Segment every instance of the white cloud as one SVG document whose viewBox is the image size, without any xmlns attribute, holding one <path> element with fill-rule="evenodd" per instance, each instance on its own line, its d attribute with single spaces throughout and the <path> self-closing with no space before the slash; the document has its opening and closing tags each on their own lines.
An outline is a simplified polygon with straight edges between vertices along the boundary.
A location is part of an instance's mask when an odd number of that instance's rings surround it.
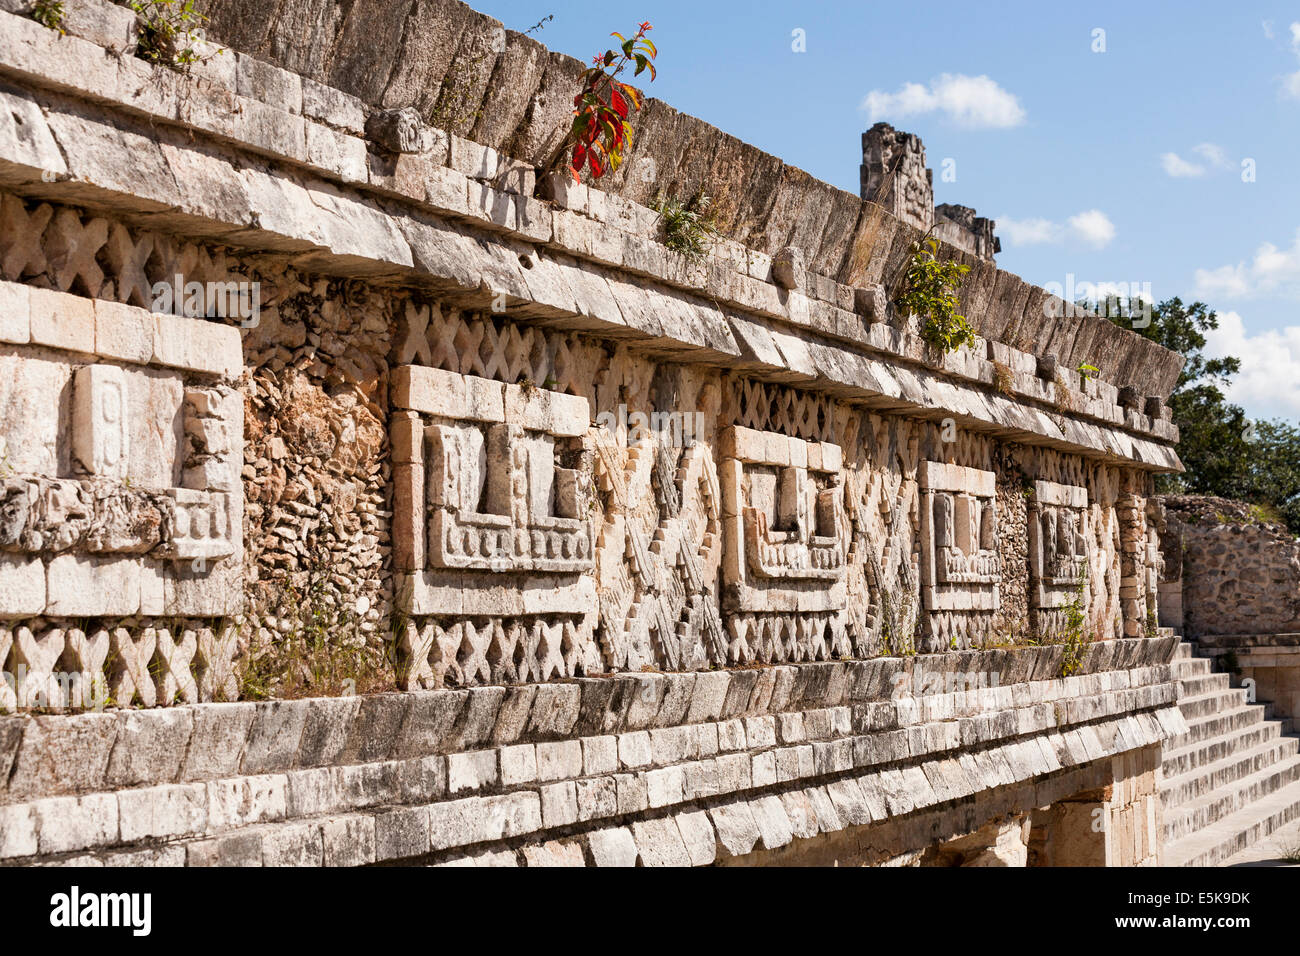
<svg viewBox="0 0 1300 956">
<path fill-rule="evenodd" d="M 1195 178 L 1203 176 L 1210 169 L 1226 170 L 1236 168 L 1224 149 L 1215 143 L 1205 142 L 1193 146 L 1191 151 L 1203 161 L 1198 163 L 1184 159 L 1176 153 L 1170 151 L 1161 155 L 1162 167 L 1167 175 L 1176 178 Z"/>
<path fill-rule="evenodd" d="M 996 230 L 999 236 L 1007 240 L 1011 245 L 1024 246 L 1059 242 L 1063 236 L 1060 225 L 1049 220 L 1041 218 L 1017 220 L 1006 217 L 998 217 L 996 221 Z"/>
<path fill-rule="evenodd" d="M 1192 151 L 1213 167 L 1221 169 L 1232 169 L 1236 167 L 1223 148 L 1214 143 L 1204 142 L 1193 147 Z"/>
<path fill-rule="evenodd" d="M 1256 295 L 1279 294 L 1300 299 L 1300 229 L 1296 233 L 1290 248 L 1281 248 L 1267 241 L 1260 245 L 1251 261 L 1209 269 L 1197 269 L 1194 274 L 1195 295 L 1204 298 L 1242 298 Z"/>
<path fill-rule="evenodd" d="M 1250 416 L 1258 418 L 1285 417 L 1293 420 L 1300 417 L 1300 326 L 1289 326 L 1250 335 L 1245 329 L 1242 317 L 1236 312 L 1219 313 L 1219 328 L 1206 333 L 1207 344 L 1206 353 L 1212 356 L 1233 356 L 1241 359 L 1241 371 L 1232 380 L 1225 392 L 1229 400 L 1242 406 Z"/>
<path fill-rule="evenodd" d="M 1263 20 L 1261 23 L 1263 30 L 1266 39 L 1272 40 L 1275 36 L 1273 22 L 1270 20 Z"/>
<path fill-rule="evenodd" d="M 1022 125 L 1027 115 L 1016 96 L 1003 89 L 987 75 L 973 76 L 945 73 L 933 79 L 929 86 L 916 83 L 906 83 L 895 93 L 872 89 L 861 103 L 873 122 L 878 119 L 896 120 L 919 114 L 940 112 L 959 125 L 971 128 L 1006 128 Z"/>
<path fill-rule="evenodd" d="M 1114 239 L 1116 232 L 1114 225 L 1106 214 L 1099 210 L 1091 209 L 1080 213 L 1067 219 L 1067 224 L 1078 238 L 1084 242 L 1097 248 L 1102 248 L 1107 245 Z"/>
<path fill-rule="evenodd" d="M 1162 155 L 1161 160 L 1163 169 L 1167 175 L 1177 178 L 1191 178 L 1203 176 L 1206 171 L 1204 167 L 1184 160 L 1175 153 L 1169 152 Z"/>
<path fill-rule="evenodd" d="M 1106 245 L 1115 237 L 1115 228 L 1108 216 L 1099 210 L 1094 209 L 1078 213 L 1062 223 L 1043 218 L 1015 219 L 1000 215 L 996 220 L 996 231 L 1009 245 L 1021 246 L 1062 243 L 1070 238 L 1098 248 Z"/>
<path fill-rule="evenodd" d="M 1283 97 L 1300 100 L 1300 72 L 1284 75 L 1281 85 L 1281 93 Z M 1293 53 L 1300 57 L 1300 22 L 1292 22 L 1290 26 L 1290 44 Z"/>
</svg>

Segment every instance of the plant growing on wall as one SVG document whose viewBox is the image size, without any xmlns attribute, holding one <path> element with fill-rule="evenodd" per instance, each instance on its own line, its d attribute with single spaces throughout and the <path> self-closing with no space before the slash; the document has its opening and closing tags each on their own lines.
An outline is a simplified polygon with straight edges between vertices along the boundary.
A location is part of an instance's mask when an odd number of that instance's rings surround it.
<svg viewBox="0 0 1300 956">
<path fill-rule="evenodd" d="M 974 341 L 975 333 L 964 317 L 956 311 L 959 305 L 957 293 L 970 266 L 953 261 L 941 261 L 938 256 L 940 246 L 937 239 L 930 237 L 914 243 L 911 258 L 904 276 L 903 290 L 895 299 L 895 304 L 922 319 L 921 336 L 929 344 L 942 353 L 952 352 Z"/>
<path fill-rule="evenodd" d="M 649 22 L 642 22 L 633 37 L 627 38 L 616 32 L 610 34 L 621 42 L 618 50 L 611 49 L 594 57 L 591 66 L 584 71 L 581 90 L 574 99 L 574 120 L 562 151 L 571 150 L 569 157 L 570 170 L 576 181 L 585 167 L 595 180 L 618 168 L 632 139 L 632 129 L 628 119 L 630 112 L 641 109 L 641 98 L 636 89 L 617 79 L 627 67 L 635 65 L 634 77 L 648 70 L 652 82 L 657 74 L 653 62 L 657 55 L 657 48 L 645 35 L 653 28 Z"/>
<path fill-rule="evenodd" d="M 62 0 L 37 0 L 32 9 L 31 15 L 34 20 L 42 25 L 64 35 L 65 5 Z"/>
<path fill-rule="evenodd" d="M 1070 677 L 1081 669 L 1091 640 L 1087 632 L 1087 616 L 1083 608 L 1085 599 L 1087 583 L 1087 568 L 1085 564 L 1081 574 L 1076 593 L 1069 604 L 1063 608 L 1062 643 L 1064 647 L 1061 670 L 1061 678 Z"/>
<path fill-rule="evenodd" d="M 184 69 L 206 58 L 200 49 L 204 39 L 201 28 L 208 18 L 196 9 L 194 0 L 127 0 L 125 5 L 139 16 L 142 23 L 136 51 L 140 57 L 150 62 L 170 65 Z"/>
<path fill-rule="evenodd" d="M 710 197 L 700 194 L 685 202 L 674 198 L 668 199 L 657 197 L 650 202 L 650 207 L 659 213 L 665 246 L 694 262 L 705 256 L 716 232 L 713 218 L 709 212 L 711 201 Z"/>
</svg>

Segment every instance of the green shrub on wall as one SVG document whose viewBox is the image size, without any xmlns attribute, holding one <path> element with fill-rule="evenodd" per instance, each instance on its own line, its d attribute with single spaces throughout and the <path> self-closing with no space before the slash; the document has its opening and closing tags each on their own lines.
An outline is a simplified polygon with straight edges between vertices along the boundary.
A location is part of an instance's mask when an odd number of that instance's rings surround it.
<svg viewBox="0 0 1300 956">
<path fill-rule="evenodd" d="M 904 277 L 903 291 L 896 297 L 895 304 L 900 308 L 922 319 L 921 336 L 932 347 L 945 354 L 974 342 L 975 333 L 964 317 L 956 311 L 959 306 L 957 293 L 970 267 L 959 262 L 938 260 L 939 241 L 931 236 L 914 244 L 911 258 Z"/>
</svg>

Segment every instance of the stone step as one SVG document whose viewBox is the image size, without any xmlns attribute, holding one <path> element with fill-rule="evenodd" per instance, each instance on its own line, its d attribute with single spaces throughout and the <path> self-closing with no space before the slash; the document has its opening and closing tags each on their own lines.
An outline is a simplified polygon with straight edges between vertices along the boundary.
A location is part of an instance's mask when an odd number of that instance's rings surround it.
<svg viewBox="0 0 1300 956">
<path fill-rule="evenodd" d="M 1179 748 L 1167 746 L 1163 754 L 1162 775 L 1166 781 L 1200 767 L 1204 767 L 1231 755 L 1247 751 L 1283 736 L 1283 727 L 1280 721 L 1261 721 L 1247 726 L 1243 729 L 1208 738 Z"/>
<path fill-rule="evenodd" d="M 1292 757 L 1182 804 L 1165 807 L 1163 838 L 1166 845 L 1205 828 L 1263 798 L 1300 780 L 1300 758 Z"/>
<path fill-rule="evenodd" d="M 1185 719 L 1192 719 L 1211 715 L 1222 711 L 1234 709 L 1246 703 L 1246 690 L 1239 688 L 1231 688 L 1224 690 L 1216 690 L 1205 694 L 1179 699 L 1178 705 Z"/>
<path fill-rule="evenodd" d="M 1219 673 L 1207 673 L 1202 675 L 1186 676 L 1177 675 L 1179 688 L 1178 693 L 1180 701 L 1206 695 L 1214 692 L 1231 690 L 1230 675 Z"/>
<path fill-rule="evenodd" d="M 1300 817 L 1300 782 L 1293 782 L 1238 810 L 1228 814 L 1199 830 L 1165 845 L 1163 861 L 1164 866 L 1212 866 L 1229 862 L 1231 857 Z"/>
<path fill-rule="evenodd" d="M 1213 673 L 1212 661 L 1204 658 L 1187 659 L 1175 660 L 1171 662 L 1171 673 L 1176 679 L 1180 679 L 1192 676 L 1198 676 Z"/>
<path fill-rule="evenodd" d="M 1191 745 L 1236 732 L 1265 721 L 1264 709 L 1256 705 L 1243 705 L 1235 708 L 1201 717 L 1186 719 L 1188 731 L 1168 740 L 1165 745 L 1168 750 L 1179 750 Z"/>
<path fill-rule="evenodd" d="M 1193 642 L 1185 641 L 1181 641 L 1176 647 L 1173 660 L 1177 661 L 1191 659 L 1195 657 L 1195 646 Z"/>
<path fill-rule="evenodd" d="M 1165 808 L 1187 804 L 1214 791 L 1222 789 L 1239 780 L 1274 766 L 1283 764 L 1300 753 L 1300 739 L 1292 737 L 1280 737 L 1262 743 L 1252 748 L 1228 755 L 1210 764 L 1194 768 L 1180 775 L 1163 780 L 1160 792 L 1162 803 Z"/>
</svg>

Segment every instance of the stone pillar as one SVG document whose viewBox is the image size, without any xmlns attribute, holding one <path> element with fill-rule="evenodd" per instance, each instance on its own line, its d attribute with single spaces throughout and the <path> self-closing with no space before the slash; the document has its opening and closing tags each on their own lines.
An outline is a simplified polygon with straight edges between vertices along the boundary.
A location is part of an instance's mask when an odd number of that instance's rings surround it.
<svg viewBox="0 0 1300 956">
<path fill-rule="evenodd" d="M 1161 858 L 1160 833 L 1162 819 L 1157 783 L 1160 747 L 1147 747 L 1118 755 L 1110 760 L 1111 783 L 1103 787 L 1074 794 L 1034 813 L 1028 844 L 1029 866 L 1158 866 Z"/>
<path fill-rule="evenodd" d="M 878 204 L 891 214 L 923 231 L 929 229 L 934 221 L 932 173 L 926 166 L 924 146 L 918 136 L 897 130 L 882 121 L 872 126 L 862 137 L 863 155 L 861 170 L 861 198 Z"/>
</svg>

